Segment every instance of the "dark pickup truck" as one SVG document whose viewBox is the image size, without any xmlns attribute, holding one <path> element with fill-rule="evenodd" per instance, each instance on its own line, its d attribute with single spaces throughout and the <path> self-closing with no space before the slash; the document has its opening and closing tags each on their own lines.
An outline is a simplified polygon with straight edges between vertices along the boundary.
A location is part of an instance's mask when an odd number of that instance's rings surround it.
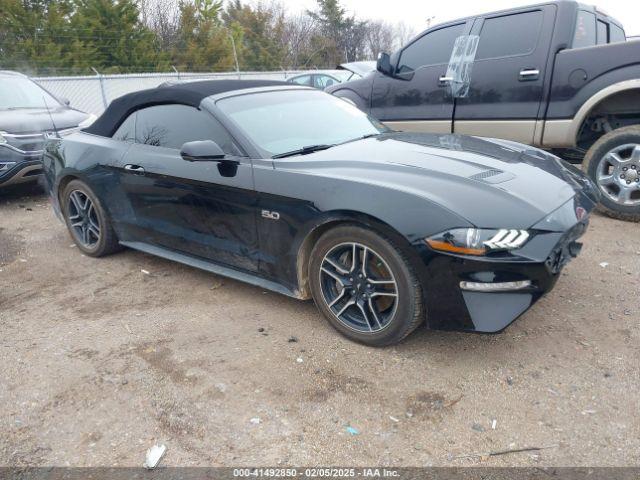
<svg viewBox="0 0 640 480">
<path fill-rule="evenodd" d="M 627 41 L 621 24 L 596 8 L 571 1 L 557 1 L 466 18 L 431 27 L 391 56 L 384 53 L 378 57 L 377 71 L 361 79 L 330 87 L 327 91 L 350 101 L 394 129 L 418 132 L 457 133 L 506 139 L 554 151 L 566 159 L 583 161 L 583 168 L 600 189 L 602 210 L 610 216 L 640 222 L 640 41 Z"/>
</svg>

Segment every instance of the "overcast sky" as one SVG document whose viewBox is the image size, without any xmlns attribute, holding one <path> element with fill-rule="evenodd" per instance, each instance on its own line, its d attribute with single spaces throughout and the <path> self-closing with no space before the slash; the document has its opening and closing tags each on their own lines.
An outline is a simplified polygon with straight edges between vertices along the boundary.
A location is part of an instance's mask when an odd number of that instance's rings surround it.
<svg viewBox="0 0 640 480">
<path fill-rule="evenodd" d="M 392 23 L 403 21 L 413 28 L 417 34 L 427 27 L 427 20 L 431 17 L 435 17 L 432 21 L 432 25 L 462 17 L 536 3 L 536 0 L 430 0 L 341 0 L 341 4 L 350 12 L 355 13 L 359 18 L 384 19 Z M 583 0 L 582 3 L 595 5 L 610 15 L 618 19 L 624 25 L 627 35 L 640 35 L 640 0 Z M 280 0 L 292 11 L 310 9 L 314 9 L 317 4 L 315 0 Z"/>
</svg>

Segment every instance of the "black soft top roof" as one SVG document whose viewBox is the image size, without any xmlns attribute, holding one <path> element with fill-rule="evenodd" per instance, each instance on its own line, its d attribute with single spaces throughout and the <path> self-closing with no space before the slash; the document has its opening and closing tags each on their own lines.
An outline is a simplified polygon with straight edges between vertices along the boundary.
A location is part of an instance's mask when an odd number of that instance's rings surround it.
<svg viewBox="0 0 640 480">
<path fill-rule="evenodd" d="M 132 112 L 149 106 L 174 103 L 198 107 L 204 98 L 229 91 L 270 86 L 291 86 L 283 81 L 259 80 L 207 80 L 209 81 L 188 82 L 139 91 L 127 94 L 114 100 L 94 123 L 83 131 L 91 134 L 110 137 Z"/>
</svg>

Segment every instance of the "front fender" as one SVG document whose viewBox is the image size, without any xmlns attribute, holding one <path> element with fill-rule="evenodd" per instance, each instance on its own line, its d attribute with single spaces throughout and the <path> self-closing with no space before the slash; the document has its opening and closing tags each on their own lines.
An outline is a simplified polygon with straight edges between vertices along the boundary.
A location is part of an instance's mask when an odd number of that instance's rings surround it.
<svg viewBox="0 0 640 480">
<path fill-rule="evenodd" d="M 402 243 L 408 245 L 420 241 L 428 236 L 450 228 L 473 226 L 468 221 L 432 201 L 390 187 L 354 182 L 350 180 L 311 174 L 307 172 L 289 169 L 275 169 L 271 166 L 254 163 L 254 178 L 259 197 L 258 211 L 263 213 L 258 218 L 258 233 L 260 237 L 261 253 L 260 268 L 265 275 L 272 278 L 286 279 L 289 288 L 297 291 L 299 274 L 299 252 L 313 239 L 317 238 L 313 232 L 322 232 L 324 226 L 343 221 L 356 221 L 395 236 Z"/>
</svg>

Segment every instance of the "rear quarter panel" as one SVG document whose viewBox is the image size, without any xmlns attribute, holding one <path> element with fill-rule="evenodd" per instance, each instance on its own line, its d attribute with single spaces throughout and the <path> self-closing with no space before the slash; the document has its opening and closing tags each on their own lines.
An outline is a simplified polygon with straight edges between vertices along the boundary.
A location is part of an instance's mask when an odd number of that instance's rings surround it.
<svg viewBox="0 0 640 480">
<path fill-rule="evenodd" d="M 60 210 L 59 198 L 65 185 L 72 179 L 78 179 L 87 184 L 98 197 L 114 222 L 117 232 L 117 221 L 124 197 L 119 191 L 117 166 L 130 146 L 129 143 L 118 141 L 108 138 L 79 132 L 60 139 L 51 139 L 46 144 L 43 158 L 46 186 L 55 209 L 59 214 Z"/>
</svg>

